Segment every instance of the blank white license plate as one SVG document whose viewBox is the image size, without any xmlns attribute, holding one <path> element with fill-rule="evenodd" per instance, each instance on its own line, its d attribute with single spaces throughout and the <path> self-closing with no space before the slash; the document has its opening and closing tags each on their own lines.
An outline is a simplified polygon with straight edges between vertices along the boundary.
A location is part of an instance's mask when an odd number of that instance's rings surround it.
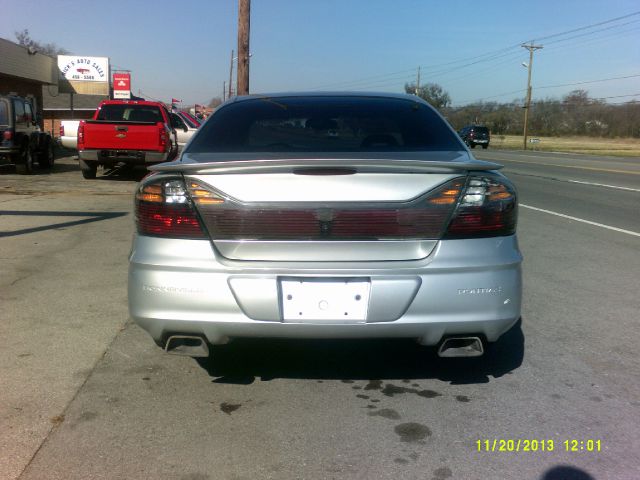
<svg viewBox="0 0 640 480">
<path fill-rule="evenodd" d="M 367 313 L 370 291 L 370 282 L 366 280 L 352 280 L 282 279 L 280 282 L 284 321 L 297 321 L 314 320 L 344 322 L 365 322 Z"/>
</svg>

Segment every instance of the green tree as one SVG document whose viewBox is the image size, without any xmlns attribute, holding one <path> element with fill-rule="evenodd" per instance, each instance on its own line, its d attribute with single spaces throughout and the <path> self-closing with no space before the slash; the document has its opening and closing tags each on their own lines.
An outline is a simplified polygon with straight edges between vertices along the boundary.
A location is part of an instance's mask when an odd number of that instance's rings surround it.
<svg viewBox="0 0 640 480">
<path fill-rule="evenodd" d="M 58 55 L 62 55 L 71 53 L 65 49 L 58 46 L 54 43 L 46 43 L 39 42 L 31 38 L 28 29 L 22 29 L 24 30 L 14 32 L 18 44 L 34 50 L 42 54 L 54 57 Z"/>
<path fill-rule="evenodd" d="M 437 109 L 442 109 L 448 107 L 451 103 L 450 95 L 439 85 L 434 83 L 428 83 L 417 88 L 415 83 L 407 83 L 404 88 L 406 93 L 410 94 L 414 94 L 426 101 Z"/>
</svg>

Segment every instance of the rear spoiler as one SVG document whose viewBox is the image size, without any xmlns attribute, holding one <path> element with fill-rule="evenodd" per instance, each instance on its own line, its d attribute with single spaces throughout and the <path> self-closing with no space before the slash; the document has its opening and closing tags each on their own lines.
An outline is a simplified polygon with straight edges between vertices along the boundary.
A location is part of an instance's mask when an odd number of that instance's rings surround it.
<svg viewBox="0 0 640 480">
<path fill-rule="evenodd" d="M 408 156 L 402 152 L 385 152 L 380 154 L 367 152 L 368 158 L 354 158 L 352 154 L 340 154 L 324 159 L 321 154 L 314 158 L 297 158 L 292 154 L 272 153 L 249 154 L 215 153 L 183 154 L 180 160 L 150 166 L 149 170 L 161 172 L 181 172 L 195 174 L 255 173 L 290 173 L 301 168 L 327 169 L 351 169 L 361 173 L 401 172 L 406 173 L 454 173 L 458 172 L 500 170 L 503 166 L 496 163 L 477 160 L 465 152 L 421 152 L 424 158 L 402 158 Z"/>
</svg>

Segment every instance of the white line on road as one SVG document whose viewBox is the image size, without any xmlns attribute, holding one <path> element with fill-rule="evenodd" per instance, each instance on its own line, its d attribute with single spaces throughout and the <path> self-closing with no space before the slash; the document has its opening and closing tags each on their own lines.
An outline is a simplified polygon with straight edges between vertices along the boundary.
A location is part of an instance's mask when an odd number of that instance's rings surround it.
<svg viewBox="0 0 640 480">
<path fill-rule="evenodd" d="M 636 192 L 640 192 L 640 189 L 612 185 L 595 183 L 575 180 L 559 180 L 561 181 L 565 181 L 571 183 L 581 184 L 586 185 L 603 187 L 621 190 Z"/>
<path fill-rule="evenodd" d="M 552 211 L 531 206 L 523 204 L 519 204 L 521 207 L 549 214 L 568 219 L 591 225 L 596 226 L 607 229 L 630 235 L 640 237 L 640 233 L 611 226 L 598 223 L 567 215 Z"/>
</svg>

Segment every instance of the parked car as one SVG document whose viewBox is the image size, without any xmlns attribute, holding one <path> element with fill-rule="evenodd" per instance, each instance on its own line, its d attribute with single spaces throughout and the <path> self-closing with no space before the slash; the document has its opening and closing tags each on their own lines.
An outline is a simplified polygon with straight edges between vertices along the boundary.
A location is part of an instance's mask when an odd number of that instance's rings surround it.
<svg viewBox="0 0 640 480">
<path fill-rule="evenodd" d="M 177 113 L 184 119 L 187 124 L 195 128 L 198 128 L 204 121 L 203 119 L 199 119 L 189 113 L 184 111 L 181 111 Z"/>
<path fill-rule="evenodd" d="M 75 150 L 77 147 L 77 136 L 80 120 L 64 120 L 60 122 L 59 135 L 59 142 L 62 147 Z"/>
<path fill-rule="evenodd" d="M 51 168 L 54 163 L 54 146 L 51 136 L 42 130 L 32 104 L 28 99 L 19 96 L 9 95 L 2 95 L 0 99 L 0 164 L 14 163 L 18 174 L 32 174 L 34 166 L 36 160 L 41 168 Z"/>
<path fill-rule="evenodd" d="M 475 160 L 449 125 L 430 105 L 415 96 L 383 94 L 283 94 L 271 96 L 238 97 L 219 108 L 196 133 L 178 161 L 154 166 L 135 193 L 136 232 L 129 260 L 128 299 L 130 315 L 166 352 L 207 357 L 210 344 L 222 344 L 235 337 L 339 338 L 412 337 L 425 345 L 439 345 L 440 356 L 479 356 L 488 342 L 494 342 L 519 319 L 521 306 L 521 257 L 516 236 L 517 200 L 515 188 L 494 163 Z"/>
<path fill-rule="evenodd" d="M 129 100 L 106 100 L 101 102 L 92 120 L 81 120 L 78 129 L 77 138 L 79 162 L 83 177 L 87 179 L 95 178 L 98 166 L 111 167 L 121 163 L 132 165 L 147 166 L 173 159 L 177 154 L 178 149 L 176 133 L 172 127 L 170 114 L 164 105 L 158 102 Z"/>
<path fill-rule="evenodd" d="M 463 128 L 458 132 L 463 141 L 471 148 L 475 148 L 476 145 L 481 145 L 483 149 L 487 149 L 490 143 L 490 133 L 488 128 L 484 126 L 470 125 Z"/>
<path fill-rule="evenodd" d="M 181 115 L 178 113 L 171 113 L 171 126 L 175 129 L 176 133 L 177 142 L 179 150 L 183 150 L 182 149 L 195 133 L 198 127 L 195 127 Z"/>
</svg>

